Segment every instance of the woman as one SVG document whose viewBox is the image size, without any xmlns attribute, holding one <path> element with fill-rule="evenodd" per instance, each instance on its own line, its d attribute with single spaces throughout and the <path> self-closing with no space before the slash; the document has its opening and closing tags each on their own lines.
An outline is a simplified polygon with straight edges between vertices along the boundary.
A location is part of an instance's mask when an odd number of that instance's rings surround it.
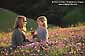
<svg viewBox="0 0 85 56">
<path fill-rule="evenodd" d="M 25 45 L 26 42 L 29 42 L 29 40 L 27 40 L 25 35 L 26 29 L 26 27 L 27 21 L 25 16 L 19 16 L 15 19 L 17 19 L 15 23 L 15 27 L 14 31 L 12 35 L 12 46 L 15 47 L 22 45 Z"/>
</svg>

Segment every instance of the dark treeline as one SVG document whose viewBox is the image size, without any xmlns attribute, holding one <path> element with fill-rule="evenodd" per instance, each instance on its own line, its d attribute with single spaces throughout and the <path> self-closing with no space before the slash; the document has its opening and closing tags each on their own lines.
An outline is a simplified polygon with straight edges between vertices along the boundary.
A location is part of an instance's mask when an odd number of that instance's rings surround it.
<svg viewBox="0 0 85 56">
<path fill-rule="evenodd" d="M 74 9 L 72 8 L 81 7 L 82 5 L 82 8 L 84 4 L 76 6 L 59 6 L 56 4 L 52 4 L 52 0 L 4 0 L 0 2 L 1 5 L 0 6 L 2 8 L 8 9 L 15 12 L 16 13 L 22 15 L 24 15 L 30 18 L 35 19 L 39 16 L 42 15 L 43 15 L 47 16 L 48 20 L 49 25 L 50 24 L 53 24 L 58 25 L 63 27 L 64 21 L 63 19 L 66 14 L 72 10 Z"/>
</svg>

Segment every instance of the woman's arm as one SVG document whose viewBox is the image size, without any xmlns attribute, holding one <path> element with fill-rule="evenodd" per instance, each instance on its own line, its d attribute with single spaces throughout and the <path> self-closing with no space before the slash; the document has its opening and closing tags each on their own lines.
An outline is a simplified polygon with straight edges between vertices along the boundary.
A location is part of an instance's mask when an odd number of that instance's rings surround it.
<svg viewBox="0 0 85 56">
<path fill-rule="evenodd" d="M 46 28 L 45 31 L 43 33 L 43 38 L 44 36 L 47 41 L 48 39 L 48 30 Z"/>
<path fill-rule="evenodd" d="M 21 32 L 17 32 L 16 36 L 16 40 L 19 45 L 23 45 L 24 43 L 24 39 Z"/>
<path fill-rule="evenodd" d="M 36 38 L 37 34 L 37 32 L 35 31 L 33 32 L 31 32 L 32 37 L 33 39 Z"/>
<path fill-rule="evenodd" d="M 14 32 L 12 38 L 13 36 L 13 41 L 15 44 L 16 45 L 23 45 L 24 44 L 23 40 L 24 40 L 21 32 L 20 31 L 16 31 Z"/>
</svg>

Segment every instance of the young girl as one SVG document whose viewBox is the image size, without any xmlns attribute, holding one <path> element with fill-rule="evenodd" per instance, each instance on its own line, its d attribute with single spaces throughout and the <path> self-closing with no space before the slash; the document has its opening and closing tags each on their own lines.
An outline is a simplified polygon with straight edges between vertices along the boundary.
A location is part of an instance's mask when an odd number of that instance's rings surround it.
<svg viewBox="0 0 85 56">
<path fill-rule="evenodd" d="M 37 36 L 37 41 L 48 41 L 48 33 L 47 26 L 48 28 L 47 23 L 47 18 L 45 16 L 41 16 L 37 18 L 37 25 L 38 23 L 37 34 L 36 32 Z"/>
</svg>

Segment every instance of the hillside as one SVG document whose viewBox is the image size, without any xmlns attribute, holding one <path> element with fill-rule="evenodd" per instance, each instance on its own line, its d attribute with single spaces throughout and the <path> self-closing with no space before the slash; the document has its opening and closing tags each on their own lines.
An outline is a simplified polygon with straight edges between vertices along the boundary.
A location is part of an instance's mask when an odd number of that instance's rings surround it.
<svg viewBox="0 0 85 56">
<path fill-rule="evenodd" d="M 12 29 L 12 27 L 14 23 L 15 18 L 17 15 L 17 14 L 8 10 L 0 8 L 0 32 L 4 31 L 8 31 L 11 27 Z"/>
<path fill-rule="evenodd" d="M 14 24 L 16 19 L 17 14 L 11 11 L 4 9 L 0 8 L 0 32 L 5 32 L 3 31 L 7 32 L 13 29 Z M 29 22 L 27 24 L 27 28 L 29 31 L 32 26 L 35 30 L 37 24 L 36 23 L 34 20 L 30 19 L 26 20 Z M 30 23 L 31 23 L 31 24 L 30 25 Z"/>
<path fill-rule="evenodd" d="M 0 8 L 0 32 L 7 32 L 12 30 L 13 29 L 16 18 L 17 15 L 19 15 L 11 11 L 4 9 Z M 28 18 L 27 19 L 27 30 L 29 31 L 31 27 L 35 30 L 37 28 L 37 24 L 36 21 L 32 20 L 34 19 Z M 52 27 L 54 25 L 49 25 L 49 27 Z"/>
</svg>

